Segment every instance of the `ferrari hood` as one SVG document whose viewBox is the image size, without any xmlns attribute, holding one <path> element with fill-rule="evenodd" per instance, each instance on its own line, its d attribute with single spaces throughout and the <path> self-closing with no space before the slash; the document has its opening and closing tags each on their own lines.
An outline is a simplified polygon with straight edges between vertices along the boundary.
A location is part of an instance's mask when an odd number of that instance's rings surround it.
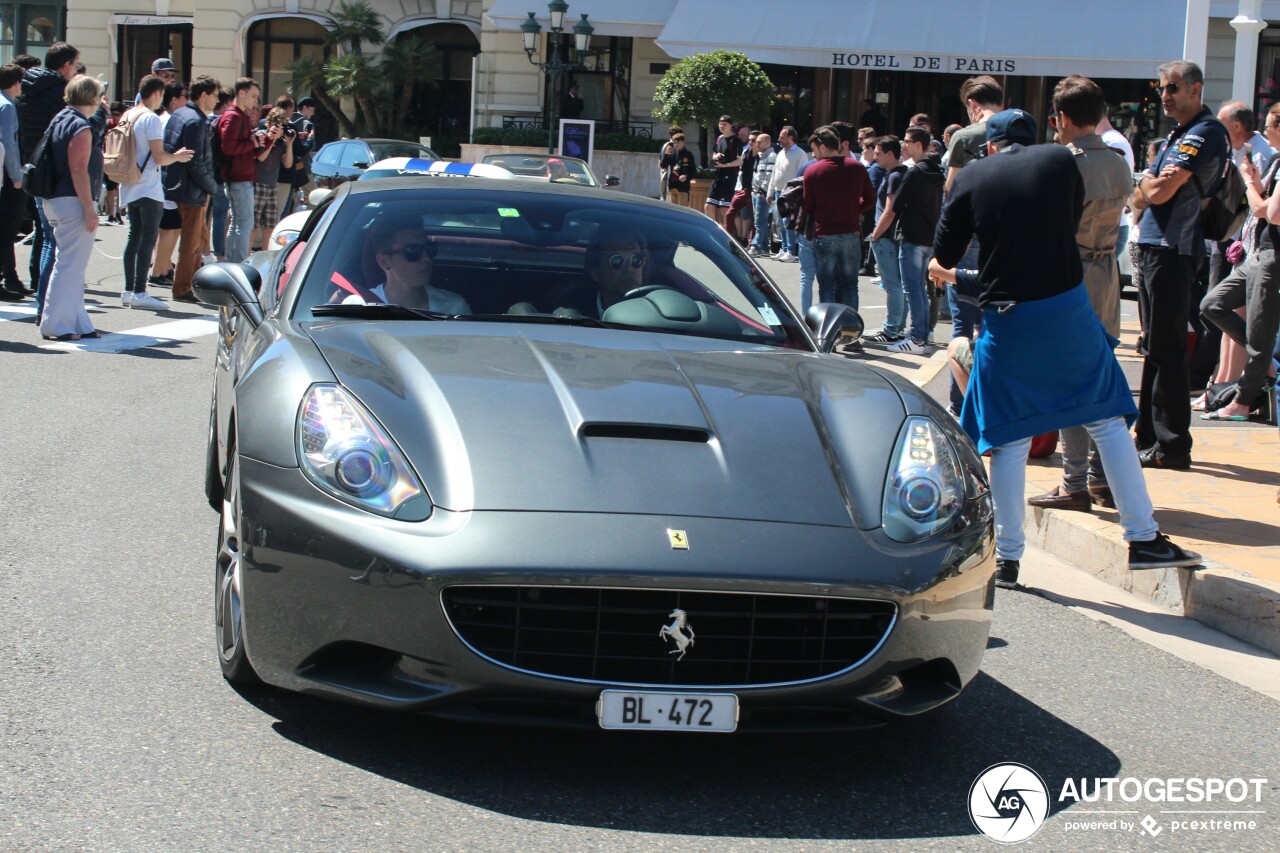
<svg viewBox="0 0 1280 853">
<path fill-rule="evenodd" d="M 571 327 L 449 322 L 326 322 L 309 324 L 309 332 L 341 383 L 365 404 L 403 448 L 436 505 L 452 510 L 570 511 L 734 518 L 870 528 L 879 526 L 881 495 L 889 457 L 905 412 L 897 392 L 876 372 L 835 357 L 651 333 Z"/>
</svg>

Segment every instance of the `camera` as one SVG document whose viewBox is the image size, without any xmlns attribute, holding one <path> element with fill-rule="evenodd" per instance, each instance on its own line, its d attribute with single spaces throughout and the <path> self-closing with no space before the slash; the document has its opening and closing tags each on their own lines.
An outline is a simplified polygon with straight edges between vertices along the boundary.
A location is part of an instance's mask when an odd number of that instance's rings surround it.
<svg viewBox="0 0 1280 853">
<path fill-rule="evenodd" d="M 283 135 L 287 137 L 291 137 L 296 136 L 297 132 L 294 128 L 288 125 L 283 125 Z"/>
</svg>

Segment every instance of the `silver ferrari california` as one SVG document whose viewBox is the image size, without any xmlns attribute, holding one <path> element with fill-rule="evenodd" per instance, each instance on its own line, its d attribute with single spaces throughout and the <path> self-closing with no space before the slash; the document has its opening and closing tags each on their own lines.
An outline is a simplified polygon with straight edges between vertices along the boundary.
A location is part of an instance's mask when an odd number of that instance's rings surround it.
<svg viewBox="0 0 1280 853">
<path fill-rule="evenodd" d="M 860 727 L 926 712 L 954 699 L 979 670 L 992 614 L 994 561 L 991 501 L 981 460 L 945 411 L 909 382 L 833 352 L 861 333 L 862 320 L 844 305 L 818 304 L 803 319 L 727 234 L 698 212 L 638 197 L 552 184 L 416 179 L 347 183 L 321 204 L 265 272 L 232 263 L 207 266 L 195 278 L 199 297 L 223 308 L 210 419 L 206 492 L 220 519 L 215 575 L 218 652 L 225 678 L 366 704 L 473 720 L 699 732 Z"/>
</svg>

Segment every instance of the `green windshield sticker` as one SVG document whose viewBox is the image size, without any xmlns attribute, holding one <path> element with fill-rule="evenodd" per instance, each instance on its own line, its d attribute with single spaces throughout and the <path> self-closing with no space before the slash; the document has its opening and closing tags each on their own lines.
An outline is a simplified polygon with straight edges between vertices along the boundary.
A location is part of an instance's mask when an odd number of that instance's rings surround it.
<svg viewBox="0 0 1280 853">
<path fill-rule="evenodd" d="M 509 218 L 518 218 L 520 215 L 517 209 L 503 207 L 498 209 L 498 213 L 500 217 Z"/>
</svg>

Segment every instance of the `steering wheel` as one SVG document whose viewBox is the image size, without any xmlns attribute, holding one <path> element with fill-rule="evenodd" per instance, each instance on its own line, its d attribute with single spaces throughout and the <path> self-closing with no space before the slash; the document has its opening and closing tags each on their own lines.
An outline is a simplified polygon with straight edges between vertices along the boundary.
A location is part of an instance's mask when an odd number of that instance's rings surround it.
<svg viewBox="0 0 1280 853">
<path fill-rule="evenodd" d="M 637 298 L 657 291 L 674 289 L 665 285 L 657 284 L 652 284 L 639 287 L 625 293 L 622 298 L 623 300 Z"/>
</svg>

